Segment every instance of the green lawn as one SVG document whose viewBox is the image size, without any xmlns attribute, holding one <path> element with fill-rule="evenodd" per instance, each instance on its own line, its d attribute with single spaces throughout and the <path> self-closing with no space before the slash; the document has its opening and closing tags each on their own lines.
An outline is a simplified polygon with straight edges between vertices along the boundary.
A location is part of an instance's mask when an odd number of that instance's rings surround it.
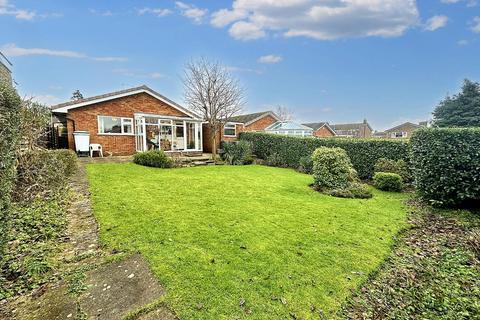
<svg viewBox="0 0 480 320">
<path fill-rule="evenodd" d="M 290 319 L 294 317 L 318 320 L 320 311 L 330 318 L 335 315 L 346 298 L 389 253 L 394 235 L 405 226 L 406 213 L 402 203 L 406 195 L 374 191 L 374 199 L 363 200 L 341 199 L 319 194 L 308 187 L 313 177 L 290 170 L 261 166 L 216 166 L 175 169 L 160 169 L 143 167 L 133 164 L 96 164 L 87 166 L 95 213 L 99 221 L 102 241 L 110 247 L 128 251 L 139 251 L 147 258 L 153 271 L 167 290 L 166 302 L 183 319 Z"/>
</svg>

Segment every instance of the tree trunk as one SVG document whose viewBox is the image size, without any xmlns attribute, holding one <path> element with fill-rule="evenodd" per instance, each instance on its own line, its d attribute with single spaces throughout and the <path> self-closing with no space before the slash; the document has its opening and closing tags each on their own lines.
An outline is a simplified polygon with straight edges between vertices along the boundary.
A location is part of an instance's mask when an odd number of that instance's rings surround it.
<svg viewBox="0 0 480 320">
<path fill-rule="evenodd" d="M 217 153 L 216 146 L 216 132 L 214 132 L 212 139 L 212 158 L 215 162 L 216 160 L 216 151 Z"/>
</svg>

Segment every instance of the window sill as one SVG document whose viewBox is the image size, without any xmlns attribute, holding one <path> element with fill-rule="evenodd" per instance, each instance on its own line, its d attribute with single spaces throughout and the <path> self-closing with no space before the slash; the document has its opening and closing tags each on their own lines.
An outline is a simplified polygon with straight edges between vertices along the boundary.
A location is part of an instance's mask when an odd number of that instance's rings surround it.
<svg viewBox="0 0 480 320">
<path fill-rule="evenodd" d="M 97 135 L 102 136 L 134 136 L 136 135 L 132 133 L 130 134 L 114 133 L 97 133 Z"/>
</svg>

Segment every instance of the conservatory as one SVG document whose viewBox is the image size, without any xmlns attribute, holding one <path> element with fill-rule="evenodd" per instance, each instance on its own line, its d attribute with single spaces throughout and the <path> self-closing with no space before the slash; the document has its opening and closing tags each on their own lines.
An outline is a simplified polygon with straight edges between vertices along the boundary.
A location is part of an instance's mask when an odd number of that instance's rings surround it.
<svg viewBox="0 0 480 320">
<path fill-rule="evenodd" d="M 290 121 L 280 121 L 271 125 L 265 129 L 266 134 L 267 133 L 283 135 L 302 136 L 302 137 L 309 136 L 313 136 L 313 129 L 303 125 Z"/>
<path fill-rule="evenodd" d="M 202 121 L 194 121 L 190 118 L 173 117 L 135 113 L 135 143 L 137 152 L 141 152 L 150 150 L 176 151 L 202 151 Z"/>
</svg>

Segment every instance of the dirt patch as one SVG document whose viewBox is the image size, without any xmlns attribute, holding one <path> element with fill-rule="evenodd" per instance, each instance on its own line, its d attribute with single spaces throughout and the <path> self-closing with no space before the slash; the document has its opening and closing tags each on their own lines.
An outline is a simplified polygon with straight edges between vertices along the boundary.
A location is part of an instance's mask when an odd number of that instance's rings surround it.
<svg viewBox="0 0 480 320">
<path fill-rule="evenodd" d="M 95 270 L 88 272 L 86 284 L 88 288 L 86 292 L 80 297 L 80 305 L 82 310 L 92 318 L 110 320 L 123 318 L 127 313 L 147 304 L 152 303 L 166 292 L 159 284 L 150 271 L 146 262 L 141 255 L 135 255 L 123 261 L 109 263 Z"/>
</svg>

